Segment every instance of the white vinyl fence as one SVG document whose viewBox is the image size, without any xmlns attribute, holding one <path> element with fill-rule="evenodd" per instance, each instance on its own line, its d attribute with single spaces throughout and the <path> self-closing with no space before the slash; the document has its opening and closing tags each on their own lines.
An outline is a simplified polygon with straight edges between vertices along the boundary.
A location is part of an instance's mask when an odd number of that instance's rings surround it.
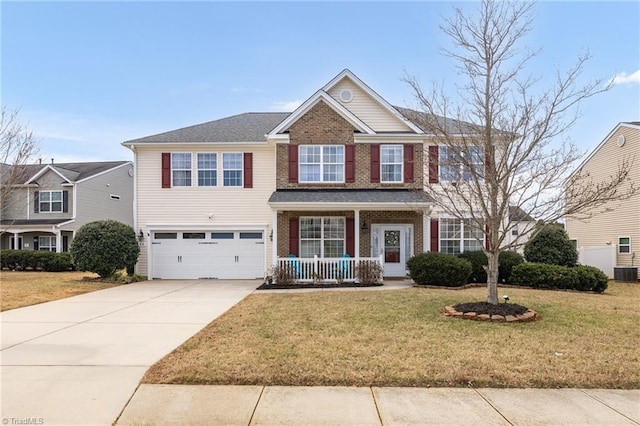
<svg viewBox="0 0 640 426">
<path fill-rule="evenodd" d="M 606 274 L 609 279 L 613 279 L 614 275 L 614 267 L 616 264 L 616 247 L 613 245 L 604 245 L 606 246 L 586 247 L 580 247 L 578 250 L 580 264 L 594 266 L 602 270 Z"/>
</svg>

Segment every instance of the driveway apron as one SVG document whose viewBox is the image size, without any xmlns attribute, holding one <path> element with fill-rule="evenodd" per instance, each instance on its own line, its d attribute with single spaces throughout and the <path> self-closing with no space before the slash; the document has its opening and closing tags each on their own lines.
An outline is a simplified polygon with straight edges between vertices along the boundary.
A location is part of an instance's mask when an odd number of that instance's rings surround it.
<svg viewBox="0 0 640 426">
<path fill-rule="evenodd" d="M 0 313 L 1 332 L 0 371 L 1 418 L 4 424 L 87 425 L 109 425 L 114 421 L 133 394 L 145 371 L 153 364 L 255 290 L 260 282 L 252 280 L 163 280 L 124 285 L 56 301 L 8 311 Z"/>
</svg>

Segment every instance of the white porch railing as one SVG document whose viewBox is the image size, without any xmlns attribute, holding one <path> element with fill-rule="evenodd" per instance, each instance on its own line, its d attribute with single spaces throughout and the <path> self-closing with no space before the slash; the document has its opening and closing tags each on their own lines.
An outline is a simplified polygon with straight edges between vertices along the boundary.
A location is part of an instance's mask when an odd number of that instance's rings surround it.
<svg viewBox="0 0 640 426">
<path fill-rule="evenodd" d="M 366 257 L 352 258 L 348 257 L 332 258 L 321 258 L 315 255 L 314 258 L 277 258 L 277 262 L 276 267 L 281 271 L 286 271 L 287 276 L 299 283 L 320 282 L 357 282 L 356 268 L 363 265 L 363 263 L 370 262 L 377 264 L 383 267 L 383 256 L 375 257 Z M 274 274 L 273 280 L 277 283 L 277 274 Z"/>
</svg>

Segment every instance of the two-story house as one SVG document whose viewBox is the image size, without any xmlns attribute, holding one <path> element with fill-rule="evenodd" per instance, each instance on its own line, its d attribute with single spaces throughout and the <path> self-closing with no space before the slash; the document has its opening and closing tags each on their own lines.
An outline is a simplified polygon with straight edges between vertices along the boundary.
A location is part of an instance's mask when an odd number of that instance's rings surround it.
<svg viewBox="0 0 640 426">
<path fill-rule="evenodd" d="M 609 210 L 594 215 L 587 219 L 579 219 L 572 217 L 566 218 L 566 228 L 569 236 L 580 250 L 607 247 L 611 248 L 613 259 L 597 264 L 612 278 L 614 266 L 640 266 L 640 194 L 636 193 L 633 197 L 611 204 Z M 616 171 L 624 161 L 632 161 L 628 182 L 622 183 L 621 192 L 627 191 L 631 186 L 640 187 L 640 122 L 621 122 L 609 133 L 576 170 L 573 177 L 579 172 L 596 182 L 609 180 L 612 170 Z"/>
<path fill-rule="evenodd" d="M 34 164 L 20 166 L 3 166 L 3 185 L 12 185 L 1 205 L 0 236 L 0 249 L 41 250 L 66 252 L 77 230 L 84 224 L 98 220 L 113 219 L 133 226 L 133 164 L 129 161 Z"/>
<path fill-rule="evenodd" d="M 394 107 L 348 70 L 344 70 L 291 113 L 248 113 L 124 142 L 135 154 L 136 173 L 135 228 L 145 236 L 137 272 L 155 278 L 262 278 L 270 267 L 286 259 L 321 259 L 326 263 L 367 258 L 382 261 L 385 277 L 405 277 L 407 258 L 424 251 L 457 252 L 482 248 L 483 235 L 478 236 L 461 221 L 440 214 L 424 191 L 425 185 L 437 184 L 452 172 L 438 163 L 449 154 L 408 117 L 408 110 Z M 322 278 L 331 278 L 327 271 Z"/>
</svg>

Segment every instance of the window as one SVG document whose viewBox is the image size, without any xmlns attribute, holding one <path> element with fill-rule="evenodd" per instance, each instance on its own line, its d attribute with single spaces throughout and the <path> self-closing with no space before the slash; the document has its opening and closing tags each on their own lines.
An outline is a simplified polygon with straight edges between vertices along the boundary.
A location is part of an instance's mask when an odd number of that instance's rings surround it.
<svg viewBox="0 0 640 426">
<path fill-rule="evenodd" d="M 262 239 L 262 232 L 240 232 L 239 237 L 241 239 Z"/>
<path fill-rule="evenodd" d="M 191 153 L 172 153 L 172 186 L 191 186 Z"/>
<path fill-rule="evenodd" d="M 163 239 L 177 239 L 177 233 L 173 232 L 174 233 L 168 232 L 157 232 L 155 233 L 154 234 L 154 239 L 158 239 L 156 240 Z"/>
<path fill-rule="evenodd" d="M 300 218 L 300 257 L 307 258 L 315 256 L 335 258 L 340 257 L 345 253 L 345 218 L 341 217 L 318 218 L 318 217 Z"/>
<path fill-rule="evenodd" d="M 483 148 L 478 146 L 470 146 L 467 153 L 462 147 L 441 146 L 439 150 L 440 181 L 472 181 L 472 169 L 478 177 L 482 179 L 483 173 Z M 471 156 L 467 160 L 465 156 Z"/>
<path fill-rule="evenodd" d="M 41 251 L 51 251 L 55 252 L 56 250 L 56 238 L 53 236 L 39 236 L 38 239 L 38 250 Z"/>
<path fill-rule="evenodd" d="M 203 232 L 184 232 L 183 235 L 183 239 L 205 239 L 205 233 Z"/>
<path fill-rule="evenodd" d="M 402 182 L 403 172 L 403 145 L 381 145 L 380 149 L 381 167 L 381 182 L 385 183 Z"/>
<path fill-rule="evenodd" d="M 299 145 L 299 170 L 300 182 L 344 182 L 344 145 Z"/>
<path fill-rule="evenodd" d="M 232 232 L 214 232 L 211 234 L 211 238 L 214 239 L 234 239 L 234 233 Z"/>
<path fill-rule="evenodd" d="M 242 187 L 243 161 L 243 157 L 242 153 L 223 153 L 223 185 L 226 187 Z"/>
<path fill-rule="evenodd" d="M 39 213 L 50 213 L 63 212 L 63 195 L 62 191 L 40 191 L 39 196 Z"/>
<path fill-rule="evenodd" d="M 197 156 L 198 178 L 198 186 L 217 186 L 217 153 L 198 153 Z"/>
<path fill-rule="evenodd" d="M 618 242 L 618 253 L 624 254 L 625 253 L 630 253 L 631 251 L 631 244 L 630 237 L 619 237 Z"/>
<path fill-rule="evenodd" d="M 110 198 L 114 200 L 119 200 L 122 198 L 118 195 L 114 194 L 110 194 Z"/>
<path fill-rule="evenodd" d="M 482 250 L 484 239 L 484 233 L 482 229 L 472 226 L 470 222 L 457 219 L 440 219 L 440 251 L 444 253 L 457 254 L 466 251 L 475 251 Z"/>
</svg>

